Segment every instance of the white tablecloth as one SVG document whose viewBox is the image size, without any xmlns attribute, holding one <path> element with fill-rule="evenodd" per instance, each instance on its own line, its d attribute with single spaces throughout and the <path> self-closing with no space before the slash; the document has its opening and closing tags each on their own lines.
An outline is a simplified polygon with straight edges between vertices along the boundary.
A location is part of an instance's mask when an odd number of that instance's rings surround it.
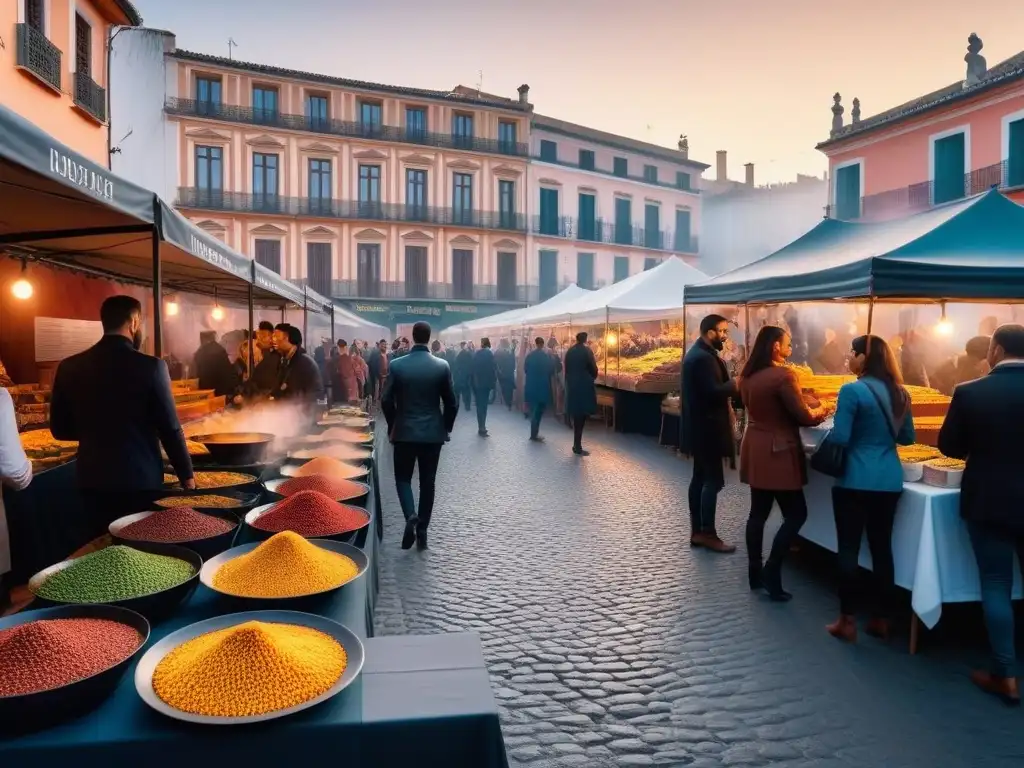
<svg viewBox="0 0 1024 768">
<path fill-rule="evenodd" d="M 979 577 L 966 526 L 959 514 L 959 490 L 942 489 L 919 483 L 906 483 L 897 511 L 892 538 L 896 585 L 911 591 L 913 610 L 928 628 L 934 627 L 940 619 L 943 603 L 980 601 Z M 800 535 L 832 552 L 837 552 L 836 534 L 831 498 L 832 478 L 811 470 L 806 493 L 809 515 Z M 859 561 L 864 568 L 871 569 L 871 559 L 865 539 L 862 543 Z M 1020 599 L 1022 595 L 1020 568 L 1015 571 L 1014 599 Z"/>
</svg>

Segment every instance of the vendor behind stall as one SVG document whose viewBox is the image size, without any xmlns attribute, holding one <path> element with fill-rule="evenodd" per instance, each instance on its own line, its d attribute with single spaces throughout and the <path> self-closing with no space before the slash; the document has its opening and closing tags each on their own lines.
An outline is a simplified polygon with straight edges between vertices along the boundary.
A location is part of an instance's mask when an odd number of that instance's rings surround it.
<svg viewBox="0 0 1024 768">
<path fill-rule="evenodd" d="M 87 517 L 83 530 L 87 541 L 106 532 L 107 525 L 118 517 L 144 510 L 164 486 L 161 444 L 184 488 L 195 488 L 191 461 L 175 407 L 167 366 L 162 360 L 139 352 L 142 341 L 142 305 L 134 297 L 121 295 L 104 300 L 100 312 L 104 336 L 96 345 L 59 363 L 54 382 L 51 405 L 51 431 L 58 440 L 78 441 L 77 476 Z"/>
<path fill-rule="evenodd" d="M 274 325 L 268 321 L 261 321 L 256 332 L 254 355 L 255 366 L 252 374 L 244 384 L 242 388 L 243 395 L 250 398 L 269 396 L 277 387 L 281 373 L 281 355 L 274 347 L 273 339 L 274 335 Z M 241 403 L 242 397 L 237 397 L 235 403 Z"/>
<path fill-rule="evenodd" d="M 200 336 L 200 346 L 194 354 L 194 362 L 196 374 L 199 380 L 198 385 L 200 390 L 214 390 L 215 396 L 233 396 L 239 383 L 238 373 L 231 360 L 225 347 L 218 343 L 216 331 L 201 331 Z"/>
<path fill-rule="evenodd" d="M 323 391 L 323 384 L 319 369 L 315 361 L 302 347 L 302 333 L 297 327 L 282 323 L 275 327 L 273 338 L 275 349 L 282 355 L 280 378 L 273 394 L 274 399 L 311 405 L 315 405 Z"/>
</svg>

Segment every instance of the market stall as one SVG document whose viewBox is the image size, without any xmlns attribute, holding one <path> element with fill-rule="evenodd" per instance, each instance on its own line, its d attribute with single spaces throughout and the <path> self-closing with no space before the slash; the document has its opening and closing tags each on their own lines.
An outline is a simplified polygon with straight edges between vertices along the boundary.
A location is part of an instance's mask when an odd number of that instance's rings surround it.
<svg viewBox="0 0 1024 768">
<path fill-rule="evenodd" d="M 886 339 L 898 357 L 909 390 L 918 446 L 902 452 L 906 478 L 893 539 L 897 583 L 911 591 L 915 615 L 930 628 L 940 619 L 942 603 L 979 600 L 977 572 L 964 525 L 958 514 L 958 491 L 954 488 L 937 490 L 922 484 L 921 480 L 955 486 L 961 464 L 928 451 L 935 445 L 955 384 L 984 374 L 984 360 L 972 356 L 972 343 L 986 338 L 1002 322 L 1018 322 L 1024 275 L 1024 209 L 995 190 L 896 221 L 870 224 L 826 220 L 798 240 L 763 259 L 686 289 L 687 312 L 730 304 L 743 318 L 748 342 L 764 323 L 788 327 L 794 339 L 794 356 L 804 395 L 817 401 L 833 400 L 842 384 L 853 379 L 844 372 L 851 338 L 870 333 Z M 808 492 L 810 516 L 802 535 L 828 549 L 836 549 L 827 478 L 813 473 Z M 860 563 L 871 565 L 864 548 Z"/>
<path fill-rule="evenodd" d="M 661 402 L 664 395 L 679 388 L 683 342 L 683 290 L 686 285 L 705 280 L 707 276 L 674 256 L 651 269 L 547 311 L 534 312 L 528 319 L 533 328 L 556 328 L 567 330 L 570 337 L 579 330 L 588 331 L 599 367 L 598 385 L 605 389 L 614 413 L 614 423 L 617 430 L 659 436 L 662 425 Z"/>
<path fill-rule="evenodd" d="M 255 507 L 222 552 L 204 560 L 195 591 L 176 607 L 147 603 L 148 637 L 111 685 L 111 693 L 99 695 L 94 681 L 91 704 L 75 718 L 60 717 L 25 734 L 17 721 L 0 723 L 0 763 L 63 766 L 70 758 L 116 764 L 136 759 L 156 766 L 247 759 L 258 764 L 294 758 L 297 743 L 306 757 L 318 759 L 340 754 L 352 766 L 459 765 L 506 768 L 507 764 L 496 708 L 478 636 L 467 634 L 374 638 L 372 577 L 377 557 L 372 521 L 350 545 L 288 532 L 275 534 L 259 543 L 240 544 L 259 524 L 251 515 L 270 513 Z M 245 718 L 224 713 L 195 718 L 187 708 L 196 682 L 183 689 L 165 688 L 148 666 L 150 657 L 168 659 L 177 638 L 213 622 L 229 628 L 201 636 L 235 638 L 246 634 L 245 643 L 275 643 L 283 627 L 321 627 L 345 637 L 342 686 L 316 698 L 312 707 Z M 343 560 L 352 558 L 356 571 L 328 592 L 306 581 L 311 557 L 322 558 L 332 551 Z M 287 463 L 273 462 L 266 475 L 268 484 L 285 494 L 284 486 L 271 485 L 271 476 L 328 478 L 299 470 L 308 466 L 293 447 L 327 436 L 322 427 L 309 435 L 293 429 Z M 258 685 L 264 657 L 251 655 L 238 643 L 219 663 L 247 665 L 244 683 L 231 678 L 232 706 L 239 710 L 240 688 Z M 281 418 L 281 408 L 263 407 L 235 418 L 235 426 L 250 428 L 256 419 L 266 426 Z M 266 683 L 295 697 L 277 682 L 282 670 L 303 658 L 283 648 Z M 32 581 L 39 595 L 49 595 L 47 584 L 71 571 L 56 571 Z M 274 601 L 284 612 L 268 613 L 256 595 L 276 597 L 291 595 Z M 344 443 L 320 442 L 316 455 L 328 458 Z M 372 517 L 378 516 L 371 489 L 362 509 Z M 211 668 L 202 678 L 212 691 L 218 670 Z M 204 656 L 175 667 L 175 674 L 184 674 Z M 31 611 L 0 622 L 32 620 Z M 306 663 L 323 668 L 324 656 L 313 656 Z M 280 496 L 270 510 L 300 496 Z M 218 428 L 231 428 L 222 417 L 216 417 Z M 21 711 L 45 718 L 32 706 Z M 112 589 L 83 582 L 81 588 Z M 358 471 L 359 466 L 326 463 Z M 239 610 L 262 611 L 240 617 Z M 135 557 L 144 556 L 146 549 L 134 549 Z M 164 556 L 179 557 L 172 548 Z"/>
</svg>

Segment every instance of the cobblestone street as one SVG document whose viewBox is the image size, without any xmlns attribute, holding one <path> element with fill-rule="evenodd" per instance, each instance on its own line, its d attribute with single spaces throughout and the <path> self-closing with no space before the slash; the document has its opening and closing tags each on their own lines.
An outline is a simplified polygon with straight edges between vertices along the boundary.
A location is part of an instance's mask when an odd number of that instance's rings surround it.
<svg viewBox="0 0 1024 768">
<path fill-rule="evenodd" d="M 836 617 L 837 604 L 827 571 L 806 567 L 798 554 L 784 576 L 794 602 L 780 605 L 747 590 L 744 548 L 729 557 L 690 548 L 684 502 L 689 466 L 647 438 L 615 435 L 594 423 L 585 439 L 593 455 L 583 460 L 570 455 L 571 432 L 549 418 L 544 422 L 545 444 L 529 443 L 527 422 L 497 407 L 489 418 L 490 438 L 478 438 L 474 417 L 463 412 L 442 456 L 429 552 L 400 551 L 401 521 L 388 450 L 381 453 L 381 484 L 386 526 L 378 632 L 382 634 L 475 631 L 482 637 L 511 763 L 538 768 L 569 766 L 811 766 L 818 768 L 929 766 L 1010 766 L 1024 761 L 1023 716 L 973 690 L 966 673 L 984 649 L 947 649 L 936 643 L 910 658 L 902 634 L 887 646 L 862 634 L 857 646 L 848 647 L 826 636 L 824 625 Z M 741 544 L 748 491 L 733 481 L 719 500 L 720 531 L 724 539 Z"/>
</svg>

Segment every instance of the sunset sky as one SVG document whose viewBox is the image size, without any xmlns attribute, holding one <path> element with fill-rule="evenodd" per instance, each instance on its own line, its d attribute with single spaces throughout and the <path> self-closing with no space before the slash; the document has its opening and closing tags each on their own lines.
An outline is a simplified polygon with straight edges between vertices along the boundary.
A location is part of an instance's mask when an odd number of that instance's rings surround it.
<svg viewBox="0 0 1024 768">
<path fill-rule="evenodd" d="M 479 84 L 481 70 L 484 91 L 515 97 L 518 85 L 528 82 L 536 112 L 674 148 L 680 132 L 689 135 L 691 157 L 713 165 L 716 150 L 728 149 L 730 177 L 742 179 L 742 163 L 755 162 L 758 183 L 791 180 L 797 172 L 819 174 L 828 166 L 814 145 L 828 136 L 832 93 L 841 91 L 848 119 L 853 97 L 860 97 L 864 118 L 963 78 L 967 35 L 976 31 L 986 43 L 983 52 L 991 66 L 1024 49 L 1024 3 L 1007 0 L 861 0 L 846 4 L 807 0 L 508 0 L 218 0 L 133 0 L 148 26 L 174 31 L 180 48 L 227 56 L 229 36 L 238 43 L 234 58 L 344 77 L 438 89 Z"/>
</svg>

